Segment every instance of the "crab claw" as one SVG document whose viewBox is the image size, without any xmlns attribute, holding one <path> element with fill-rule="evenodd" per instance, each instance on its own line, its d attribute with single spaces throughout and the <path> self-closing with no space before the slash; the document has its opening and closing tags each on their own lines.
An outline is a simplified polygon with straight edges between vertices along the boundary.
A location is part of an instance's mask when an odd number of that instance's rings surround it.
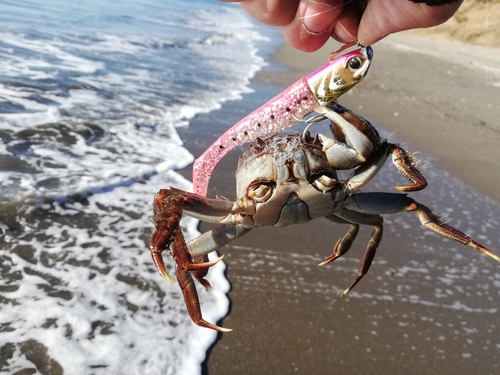
<svg viewBox="0 0 500 375">
<path fill-rule="evenodd" d="M 174 284 L 167 272 L 162 255 L 163 251 L 170 250 L 176 264 L 175 271 L 188 312 L 193 322 L 200 326 L 223 332 L 228 332 L 232 329 L 227 329 L 205 321 L 202 316 L 198 295 L 193 277 L 207 290 L 212 290 L 210 283 L 205 279 L 208 269 L 223 259 L 223 255 L 210 262 L 207 255 L 195 256 L 191 255 L 187 246 L 181 229 L 179 225 L 185 205 L 196 200 L 198 198 L 176 189 L 163 189 L 157 194 L 153 203 L 154 215 L 152 219 L 156 229 L 151 239 L 149 248 L 155 265 L 159 272 L 168 282 Z"/>
<path fill-rule="evenodd" d="M 392 145 L 392 151 L 391 149 L 393 163 L 404 177 L 405 177 L 413 184 L 408 186 L 394 186 L 395 189 L 400 191 L 407 192 L 418 191 L 423 189 L 427 186 L 427 182 L 421 173 L 414 165 L 419 161 L 415 156 L 397 145 Z"/>
<path fill-rule="evenodd" d="M 189 263 L 185 268 L 190 271 L 195 271 L 204 269 L 208 269 L 216 264 L 224 258 L 224 255 L 221 255 L 220 257 L 213 261 L 206 261 Z"/>
<path fill-rule="evenodd" d="M 154 215 L 152 221 L 156 229 L 150 241 L 149 247 L 155 266 L 159 272 L 169 283 L 174 284 L 167 272 L 162 256 L 162 252 L 167 249 L 171 245 L 173 241 L 179 242 L 179 234 L 182 242 L 182 233 L 179 228 L 179 224 L 182 212 L 182 196 L 178 196 L 174 199 L 170 198 L 169 202 L 175 203 L 169 209 L 166 215 L 164 211 L 165 203 L 171 194 L 167 189 L 162 189 L 155 197 L 153 204 Z"/>
<path fill-rule="evenodd" d="M 172 245 L 172 253 L 178 266 L 185 271 L 192 271 L 197 279 L 206 289 L 211 290 L 212 288 L 208 282 L 204 278 L 209 268 L 216 264 L 224 258 L 224 255 L 212 261 L 208 261 L 208 257 L 195 258 L 194 262 L 187 250 L 184 238 L 180 229 L 174 231 L 174 234 L 169 238 Z M 150 243 L 150 249 L 153 261 L 155 266 L 159 272 L 169 283 L 174 284 L 174 282 L 168 274 L 165 264 L 163 260 L 162 253 L 165 249 L 165 247 L 160 247 L 154 244 L 162 244 L 168 242 L 164 240 L 164 233 L 155 232 Z"/>
<path fill-rule="evenodd" d="M 164 279 L 166 279 L 169 283 L 174 284 L 174 282 L 168 274 L 161 254 L 162 250 L 152 245 L 150 245 L 150 249 L 153 261 L 156 268 Z"/>
<path fill-rule="evenodd" d="M 216 264 L 224 258 L 224 254 L 217 259 L 213 261 L 208 261 L 208 257 L 209 256 L 205 255 L 201 257 L 196 257 L 193 259 L 194 263 L 191 263 L 188 267 L 192 275 L 205 289 L 209 291 L 213 290 L 213 289 L 209 282 L 205 278 L 208 272 L 208 268 Z M 199 266 L 202 265 L 202 267 Z"/>
</svg>

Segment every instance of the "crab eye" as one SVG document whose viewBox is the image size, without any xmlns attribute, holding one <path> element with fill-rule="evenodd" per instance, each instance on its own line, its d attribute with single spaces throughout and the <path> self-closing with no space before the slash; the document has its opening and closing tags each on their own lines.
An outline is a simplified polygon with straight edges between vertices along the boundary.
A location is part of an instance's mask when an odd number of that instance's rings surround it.
<svg viewBox="0 0 500 375">
<path fill-rule="evenodd" d="M 354 71 L 359 69 L 362 65 L 362 61 L 361 58 L 357 57 L 351 57 L 353 58 L 349 59 L 347 65 L 349 68 L 350 69 Z"/>
<path fill-rule="evenodd" d="M 312 185 L 319 191 L 325 193 L 331 190 L 338 182 L 335 178 L 329 177 L 325 175 L 321 175 L 312 182 Z"/>
<path fill-rule="evenodd" d="M 256 202 L 261 203 L 266 202 L 271 196 L 273 191 L 273 187 L 271 184 L 259 182 L 260 181 L 255 181 L 249 185 L 247 192 L 248 196 L 256 201 Z"/>
</svg>

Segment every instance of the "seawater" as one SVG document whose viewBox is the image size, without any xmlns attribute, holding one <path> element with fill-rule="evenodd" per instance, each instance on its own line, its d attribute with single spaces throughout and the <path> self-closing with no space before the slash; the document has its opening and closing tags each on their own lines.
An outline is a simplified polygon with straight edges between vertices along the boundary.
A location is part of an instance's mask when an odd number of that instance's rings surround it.
<svg viewBox="0 0 500 375">
<path fill-rule="evenodd" d="M 257 44 L 266 41 L 260 29 L 239 7 L 207 1 L 155 0 L 113 2 L 108 0 L 70 2 L 17 0 L 0 2 L 0 352 L 0 372 L 10 373 L 35 368 L 42 374 L 199 374 L 208 347 L 217 339 L 215 332 L 195 326 L 187 315 L 178 286 L 172 287 L 161 278 L 154 267 L 147 246 L 152 229 L 150 221 L 152 198 L 159 189 L 171 185 L 190 191 L 192 185 L 175 171 L 192 163 L 194 157 L 184 148 L 175 128 L 187 125 L 194 116 L 219 108 L 222 102 L 238 98 L 248 90 L 249 79 L 265 64 L 257 54 Z M 207 320 L 215 322 L 227 314 L 229 285 L 223 274 L 225 266 L 219 265 L 210 270 L 210 279 L 215 292 L 201 294 L 203 313 Z M 197 235 L 197 221 L 186 219 L 182 226 L 188 239 Z M 172 261 L 167 264 L 172 275 Z"/>
</svg>

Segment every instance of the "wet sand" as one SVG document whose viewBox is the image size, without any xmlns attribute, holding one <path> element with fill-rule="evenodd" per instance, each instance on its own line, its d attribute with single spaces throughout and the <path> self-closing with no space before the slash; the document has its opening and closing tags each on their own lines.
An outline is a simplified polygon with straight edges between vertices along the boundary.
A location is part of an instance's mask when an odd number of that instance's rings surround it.
<svg viewBox="0 0 500 375">
<path fill-rule="evenodd" d="M 209 354 L 204 371 L 210 374 L 444 374 L 499 373 L 500 345 L 500 315 L 499 311 L 500 265 L 474 250 L 444 239 L 423 228 L 412 212 L 385 217 L 384 238 L 369 273 L 346 298 L 340 299 L 339 295 L 355 276 L 372 228 L 363 228 L 351 250 L 346 256 L 327 266 L 316 266 L 328 255 L 337 239 L 345 233 L 346 227 L 323 220 L 317 220 L 303 225 L 279 229 L 269 228 L 257 229 L 221 249 L 228 267 L 227 274 L 232 286 L 229 296 L 232 303 L 231 312 L 220 324 L 235 329 L 232 333 L 221 335 Z M 426 174 L 430 187 L 412 197 L 440 211 L 451 211 L 451 224 L 476 237 L 485 245 L 500 253 L 498 236 L 500 208 L 493 199 L 499 200 L 500 168 L 455 145 L 422 120 L 408 105 L 388 78 L 373 69 L 367 78 L 340 102 L 384 129 L 382 134 L 397 133 L 389 139 L 395 142 L 406 141 L 404 147 L 419 154 L 429 166 Z M 376 45 L 374 66 L 389 75 L 410 98 L 411 104 L 434 125 L 468 147 L 500 162 L 499 88 L 488 84 L 487 70 L 469 65 L 473 68 L 413 52 L 422 46 L 451 56 L 461 50 L 455 45 L 439 44 L 412 36 L 401 36 Z M 333 45 L 313 55 L 304 55 L 284 45 L 273 58 L 276 62 L 289 65 L 292 71 L 282 73 L 274 71 L 262 72 L 253 81 L 254 93 L 245 95 L 242 101 L 225 103 L 220 110 L 194 118 L 189 128 L 179 131 L 188 148 L 196 157 L 223 132 L 244 116 L 264 103 L 298 78 L 322 65 Z M 222 160 L 213 175 L 207 196 L 223 195 L 233 200 L 235 163 L 244 148 L 239 148 Z M 390 191 L 394 181 L 401 178 L 389 162 L 379 177 L 370 183 L 373 190 Z M 190 168 L 181 172 L 190 179 Z M 202 223 L 201 231 L 212 227 Z"/>
</svg>

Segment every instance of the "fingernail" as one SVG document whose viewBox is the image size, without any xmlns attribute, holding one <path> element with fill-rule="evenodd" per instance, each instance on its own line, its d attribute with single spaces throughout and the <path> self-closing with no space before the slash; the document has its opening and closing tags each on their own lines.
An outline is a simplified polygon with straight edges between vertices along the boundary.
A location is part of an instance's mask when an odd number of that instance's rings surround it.
<svg viewBox="0 0 500 375">
<path fill-rule="evenodd" d="M 303 23 L 305 28 L 309 31 L 313 33 L 321 33 L 327 30 L 332 23 L 334 19 L 337 15 L 334 8 L 330 4 L 320 3 L 313 0 L 309 0 L 306 5 L 306 9 L 303 16 Z"/>
</svg>

